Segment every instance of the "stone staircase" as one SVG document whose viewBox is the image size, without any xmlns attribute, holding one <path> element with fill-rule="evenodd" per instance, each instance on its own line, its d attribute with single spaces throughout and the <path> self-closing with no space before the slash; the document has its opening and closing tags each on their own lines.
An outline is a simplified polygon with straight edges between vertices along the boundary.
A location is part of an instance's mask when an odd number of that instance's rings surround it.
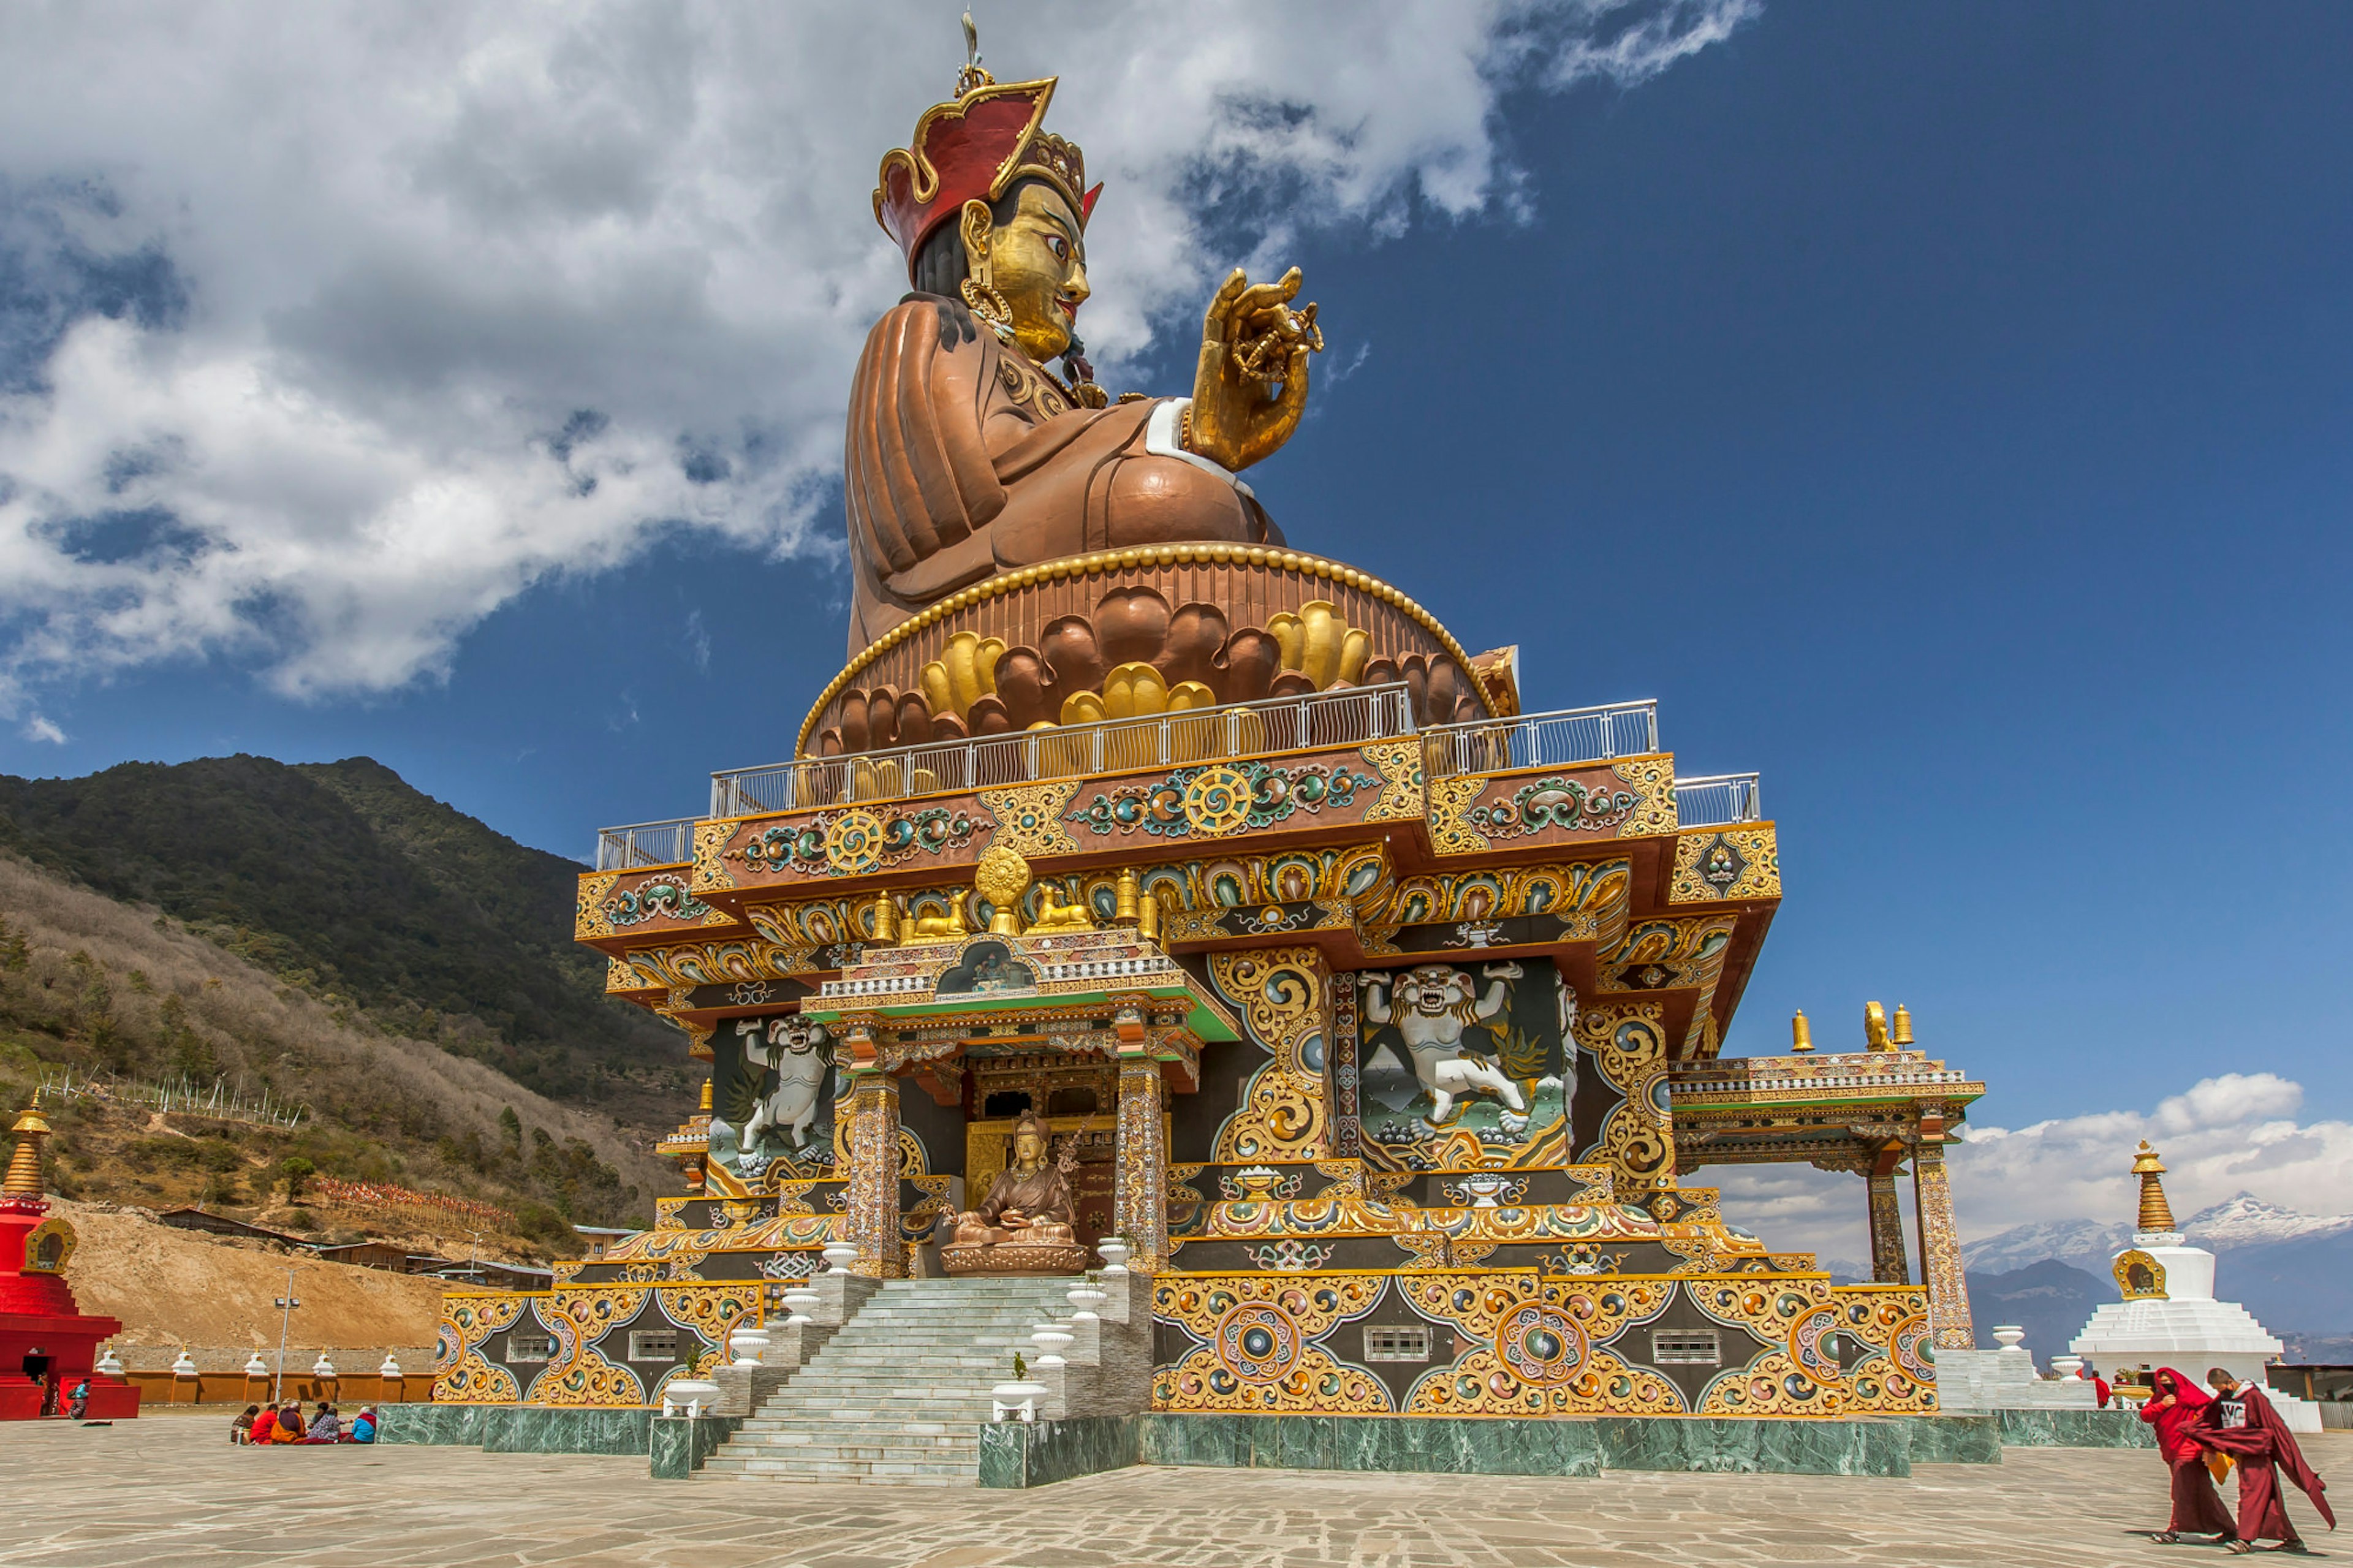
<svg viewBox="0 0 2353 1568">
<path fill-rule="evenodd" d="M 1050 1319 L 1068 1321 L 1070 1309 L 1057 1299 L 1071 1281 L 1036 1278 L 886 1280 L 777 1392 L 768 1397 L 704 1466 L 705 1475 L 744 1479 L 808 1479 L 935 1487 L 973 1486 L 978 1468 L 979 1428 L 990 1419 L 990 1386 L 1010 1379 L 1015 1352 L 1034 1363 L 1033 1329 Z"/>
</svg>

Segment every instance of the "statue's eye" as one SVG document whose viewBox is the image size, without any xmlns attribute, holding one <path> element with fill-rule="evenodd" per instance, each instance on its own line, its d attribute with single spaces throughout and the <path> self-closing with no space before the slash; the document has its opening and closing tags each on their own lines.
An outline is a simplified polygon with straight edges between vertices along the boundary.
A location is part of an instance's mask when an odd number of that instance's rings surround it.
<svg viewBox="0 0 2353 1568">
<path fill-rule="evenodd" d="M 1058 260 L 1067 260 L 1070 253 L 1070 247 L 1067 240 L 1059 237 L 1050 237 L 1048 242 L 1050 249 Z"/>
</svg>

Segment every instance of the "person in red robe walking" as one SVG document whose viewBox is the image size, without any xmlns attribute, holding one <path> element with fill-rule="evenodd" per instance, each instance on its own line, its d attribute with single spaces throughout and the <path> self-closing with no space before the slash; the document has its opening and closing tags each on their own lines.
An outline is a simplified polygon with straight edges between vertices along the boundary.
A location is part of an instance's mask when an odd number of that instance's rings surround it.
<svg viewBox="0 0 2353 1568">
<path fill-rule="evenodd" d="M 2219 1543 L 2233 1543 L 2240 1532 L 2218 1492 L 2205 1463 L 2204 1420 L 2211 1401 L 2204 1389 L 2173 1368 L 2163 1368 L 2151 1376 L 2152 1394 L 2139 1409 L 2140 1419 L 2156 1426 L 2158 1449 L 2171 1474 L 2171 1511 L 2168 1526 L 2152 1539 L 2166 1543 L 2179 1541 L 2183 1532 L 2215 1532 Z"/>
<path fill-rule="evenodd" d="M 2259 1390 L 2219 1368 L 2210 1370 L 2206 1378 L 2217 1395 L 2201 1412 L 2195 1441 L 2239 1460 L 2239 1513 L 2233 1551 L 2247 1552 L 2258 1539 L 2280 1541 L 2279 1550 L 2301 1553 L 2307 1550 L 2286 1513 L 2277 1479 L 2282 1472 L 2304 1492 L 2333 1531 L 2337 1522 L 2325 1496 L 2325 1484 L 2306 1461 L 2292 1433 Z"/>
</svg>

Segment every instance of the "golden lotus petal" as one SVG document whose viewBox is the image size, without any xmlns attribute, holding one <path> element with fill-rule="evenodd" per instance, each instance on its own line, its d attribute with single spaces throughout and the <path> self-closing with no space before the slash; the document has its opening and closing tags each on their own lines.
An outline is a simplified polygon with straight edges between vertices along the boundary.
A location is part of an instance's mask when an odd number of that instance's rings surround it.
<svg viewBox="0 0 2353 1568">
<path fill-rule="evenodd" d="M 937 716 L 953 711 L 961 716 L 965 708 L 955 702 L 953 681 L 948 668 L 942 660 L 926 662 L 920 673 L 920 683 L 933 715 Z"/>
<path fill-rule="evenodd" d="M 1104 677 L 1103 699 L 1106 713 L 1112 720 L 1154 716 L 1166 710 L 1168 692 L 1165 679 L 1150 663 L 1135 661 L 1117 666 Z"/>
<path fill-rule="evenodd" d="M 1359 679 L 1369 657 L 1369 638 L 1362 629 L 1348 628 L 1342 644 L 1335 683 L 1355 684 Z"/>
<path fill-rule="evenodd" d="M 1305 631 L 1300 616 L 1286 610 L 1270 617 L 1264 629 L 1278 642 L 1282 669 L 1295 671 L 1303 669 L 1305 647 Z"/>
</svg>

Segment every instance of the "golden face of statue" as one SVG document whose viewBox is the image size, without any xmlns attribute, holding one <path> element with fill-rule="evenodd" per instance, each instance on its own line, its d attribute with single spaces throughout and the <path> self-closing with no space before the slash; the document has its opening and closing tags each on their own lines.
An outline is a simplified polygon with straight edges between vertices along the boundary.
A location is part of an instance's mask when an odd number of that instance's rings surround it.
<svg viewBox="0 0 2353 1568">
<path fill-rule="evenodd" d="M 1076 310 L 1090 295 L 1082 231 L 1077 216 L 1062 195 L 1047 184 L 1033 181 L 1018 187 L 1017 212 L 1006 224 L 997 225 L 985 202 L 969 201 L 961 211 L 961 231 L 970 277 L 1000 293 L 1009 306 L 1016 340 L 1028 357 L 1041 363 L 1065 353 L 1073 336 Z"/>
<path fill-rule="evenodd" d="M 1036 1133 L 1023 1132 L 1017 1136 L 1015 1146 L 1015 1158 L 1017 1166 L 1024 1170 L 1034 1168 L 1041 1163 L 1043 1149 L 1042 1140 Z"/>
</svg>

